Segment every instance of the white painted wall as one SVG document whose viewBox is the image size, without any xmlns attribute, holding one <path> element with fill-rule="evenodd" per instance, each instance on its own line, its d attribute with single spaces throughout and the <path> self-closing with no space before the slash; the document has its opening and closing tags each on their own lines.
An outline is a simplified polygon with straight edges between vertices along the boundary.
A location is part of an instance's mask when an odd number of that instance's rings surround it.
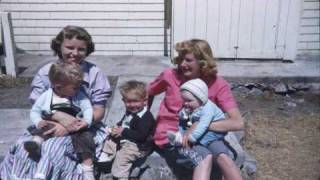
<svg viewBox="0 0 320 180">
<path fill-rule="evenodd" d="M 298 53 L 301 54 L 320 54 L 320 4 L 319 0 L 304 0 L 300 24 L 300 28 L 298 42 Z"/>
<path fill-rule="evenodd" d="M 199 38 L 208 40 L 214 51 L 216 57 L 223 58 L 244 58 L 279 59 L 294 59 L 296 55 L 296 50 L 299 26 L 299 22 L 302 2 L 301 0 L 175 0 L 173 4 L 173 43 L 192 38 Z"/>
<path fill-rule="evenodd" d="M 78 25 L 86 28 L 93 37 L 93 39 L 96 44 L 96 55 L 164 55 L 164 0 L 0 0 L 0 11 L 6 11 L 12 13 L 13 24 L 15 39 L 18 48 L 26 50 L 27 52 L 39 54 L 51 54 L 50 45 L 50 41 L 65 25 Z"/>
</svg>

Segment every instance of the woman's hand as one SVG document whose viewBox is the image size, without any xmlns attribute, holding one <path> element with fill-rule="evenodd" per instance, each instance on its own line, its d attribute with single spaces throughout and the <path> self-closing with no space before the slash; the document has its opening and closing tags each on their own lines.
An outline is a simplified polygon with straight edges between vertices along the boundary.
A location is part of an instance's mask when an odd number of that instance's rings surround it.
<svg viewBox="0 0 320 180">
<path fill-rule="evenodd" d="M 38 123 L 37 128 L 39 128 L 41 129 L 47 127 L 49 124 L 47 120 L 42 120 Z"/>
<path fill-rule="evenodd" d="M 88 123 L 82 119 L 78 119 L 74 124 L 74 129 L 75 127 L 76 131 L 78 131 L 82 129 L 88 128 Z"/>
<path fill-rule="evenodd" d="M 67 129 L 61 125 L 55 122 L 49 121 L 47 122 L 53 126 L 51 129 L 50 129 L 44 132 L 44 135 L 52 135 L 56 137 L 61 137 L 67 135 L 69 133 Z"/>
</svg>

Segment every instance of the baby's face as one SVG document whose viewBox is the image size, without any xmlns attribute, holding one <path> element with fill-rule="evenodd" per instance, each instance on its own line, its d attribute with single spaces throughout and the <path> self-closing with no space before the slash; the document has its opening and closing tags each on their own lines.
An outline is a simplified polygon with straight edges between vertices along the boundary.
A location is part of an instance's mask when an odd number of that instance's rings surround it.
<svg viewBox="0 0 320 180">
<path fill-rule="evenodd" d="M 184 90 L 181 92 L 181 96 L 183 101 L 183 107 L 188 110 L 193 111 L 202 105 L 201 101 L 199 100 L 193 95 L 189 92 Z"/>
<path fill-rule="evenodd" d="M 122 99 L 126 108 L 126 110 L 132 112 L 132 113 L 136 113 L 140 111 L 145 107 L 147 103 L 146 98 L 142 98 L 134 92 L 132 91 L 130 91 L 122 95 L 123 96 Z"/>
<path fill-rule="evenodd" d="M 78 84 L 54 84 L 54 89 L 56 94 L 61 97 L 71 97 L 75 96 L 79 89 L 80 89 L 80 85 Z"/>
</svg>

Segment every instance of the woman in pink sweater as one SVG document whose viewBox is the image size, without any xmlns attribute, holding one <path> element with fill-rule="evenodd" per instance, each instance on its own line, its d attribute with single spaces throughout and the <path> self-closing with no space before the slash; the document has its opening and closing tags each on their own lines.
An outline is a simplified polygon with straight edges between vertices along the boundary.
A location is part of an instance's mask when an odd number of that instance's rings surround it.
<svg viewBox="0 0 320 180">
<path fill-rule="evenodd" d="M 173 149 L 168 140 L 167 135 L 167 131 L 177 131 L 179 119 L 178 116 L 178 112 L 182 107 L 182 103 L 180 87 L 183 83 L 191 79 L 200 78 L 208 85 L 208 95 L 210 100 L 212 101 L 227 114 L 227 120 L 212 122 L 209 128 L 209 130 L 217 132 L 223 132 L 234 131 L 243 129 L 243 121 L 235 100 L 230 89 L 228 82 L 221 77 L 217 75 L 217 67 L 216 60 L 213 55 L 209 45 L 205 40 L 193 39 L 192 40 L 184 41 L 176 44 L 176 51 L 178 52 L 178 56 L 174 58 L 173 63 L 177 66 L 174 68 L 170 68 L 166 69 L 152 82 L 148 85 L 149 101 L 149 105 L 151 106 L 153 97 L 163 92 L 165 93 L 164 99 L 162 100 L 156 121 L 156 125 L 154 137 L 154 141 L 163 156 L 169 155 L 171 160 L 175 157 Z M 210 179 L 210 174 L 213 161 L 215 161 L 220 167 L 223 172 L 225 179 L 241 179 L 240 171 L 239 170 L 228 156 L 229 149 L 228 148 L 223 141 L 222 141 L 209 148 L 210 151 L 202 149 L 201 155 L 204 159 L 194 168 L 193 175 L 193 179 Z M 184 136 L 184 141 L 187 145 L 187 132 Z M 229 169 L 225 174 L 224 167 Z M 234 169 L 230 171 L 230 168 Z"/>
</svg>

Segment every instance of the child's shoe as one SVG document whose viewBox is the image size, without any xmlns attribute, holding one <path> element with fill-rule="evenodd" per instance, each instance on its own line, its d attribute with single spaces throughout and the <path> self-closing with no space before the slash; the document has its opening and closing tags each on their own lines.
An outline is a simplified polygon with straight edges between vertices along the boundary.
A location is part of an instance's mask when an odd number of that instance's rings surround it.
<svg viewBox="0 0 320 180">
<path fill-rule="evenodd" d="M 182 144 L 182 134 L 178 132 L 176 132 L 168 131 L 167 134 L 170 144 L 174 146 L 181 146 Z"/>
<path fill-rule="evenodd" d="M 81 168 L 83 172 L 83 180 L 95 180 L 94 173 L 93 165 L 89 166 L 87 165 L 81 164 Z"/>
<path fill-rule="evenodd" d="M 36 141 L 30 140 L 32 141 L 26 141 L 24 144 L 24 149 L 29 153 L 29 157 L 35 161 L 38 162 L 40 160 L 41 154 L 41 150 L 40 143 L 39 145 Z"/>
</svg>

